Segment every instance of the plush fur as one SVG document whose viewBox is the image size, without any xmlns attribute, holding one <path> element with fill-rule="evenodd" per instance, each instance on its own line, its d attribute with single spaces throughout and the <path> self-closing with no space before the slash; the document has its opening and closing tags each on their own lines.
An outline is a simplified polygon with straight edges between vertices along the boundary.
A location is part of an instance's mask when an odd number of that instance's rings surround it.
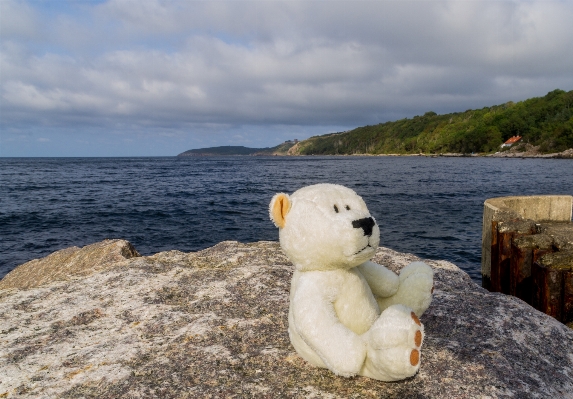
<svg viewBox="0 0 573 399">
<path fill-rule="evenodd" d="M 362 375 L 384 381 L 396 381 L 414 375 L 419 368 L 424 329 L 418 318 L 430 306 L 433 283 L 433 270 L 423 262 L 414 262 L 404 268 L 399 276 L 386 268 L 370 261 L 377 249 L 380 238 L 380 230 L 361 197 L 349 188 L 332 184 L 318 184 L 300 189 L 291 195 L 280 193 L 275 195 L 270 203 L 269 214 L 279 231 L 281 247 L 295 266 L 291 285 L 289 317 L 289 337 L 298 354 L 314 366 L 325 367 L 342 376 Z"/>
</svg>

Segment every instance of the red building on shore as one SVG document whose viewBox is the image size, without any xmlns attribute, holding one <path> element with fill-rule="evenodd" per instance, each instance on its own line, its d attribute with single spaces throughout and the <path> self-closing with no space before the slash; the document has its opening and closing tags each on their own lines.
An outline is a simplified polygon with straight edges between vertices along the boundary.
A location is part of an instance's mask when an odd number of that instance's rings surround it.
<svg viewBox="0 0 573 399">
<path fill-rule="evenodd" d="M 502 147 L 500 148 L 510 147 L 514 144 L 518 142 L 522 139 L 522 136 L 513 136 L 500 146 Z"/>
</svg>

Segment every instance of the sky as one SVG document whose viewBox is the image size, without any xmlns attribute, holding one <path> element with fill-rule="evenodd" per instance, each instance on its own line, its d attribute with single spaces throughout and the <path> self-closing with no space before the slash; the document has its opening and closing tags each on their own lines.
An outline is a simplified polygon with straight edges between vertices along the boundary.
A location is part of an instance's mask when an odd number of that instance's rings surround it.
<svg viewBox="0 0 573 399">
<path fill-rule="evenodd" d="M 118 0 L 96 1 L 35 0 L 23 1 L 0 0 L 0 157 L 41 156 L 172 156 L 189 149 L 225 145 L 271 147 L 290 139 L 298 139 L 421 115 L 428 111 L 450 113 L 542 96 L 555 89 L 573 90 L 573 1 L 405 1 L 202 1 Z"/>
</svg>

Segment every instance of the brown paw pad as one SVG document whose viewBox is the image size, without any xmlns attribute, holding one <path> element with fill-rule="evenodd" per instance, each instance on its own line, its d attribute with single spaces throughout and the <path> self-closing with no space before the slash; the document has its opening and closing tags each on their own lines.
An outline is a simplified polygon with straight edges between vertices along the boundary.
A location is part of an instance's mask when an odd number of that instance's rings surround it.
<svg viewBox="0 0 573 399">
<path fill-rule="evenodd" d="M 412 310 L 411 315 L 411 316 L 414 321 L 417 325 L 421 326 L 421 322 L 420 321 L 414 312 Z"/>
<path fill-rule="evenodd" d="M 419 362 L 420 358 L 420 354 L 418 350 L 417 349 L 413 349 L 410 356 L 410 362 L 412 366 L 416 366 Z"/>
<path fill-rule="evenodd" d="M 415 345 L 418 347 L 420 347 L 422 342 L 422 335 L 421 331 L 417 330 L 415 336 Z"/>
</svg>

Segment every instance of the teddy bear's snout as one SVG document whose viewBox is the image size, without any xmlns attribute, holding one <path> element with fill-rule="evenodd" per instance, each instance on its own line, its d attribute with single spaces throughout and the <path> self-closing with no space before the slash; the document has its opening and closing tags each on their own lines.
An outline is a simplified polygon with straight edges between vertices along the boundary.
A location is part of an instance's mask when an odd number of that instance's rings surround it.
<svg viewBox="0 0 573 399">
<path fill-rule="evenodd" d="M 352 226 L 355 228 L 362 228 L 365 236 L 371 236 L 372 234 L 373 227 L 375 226 L 375 222 L 372 217 L 367 217 L 369 218 L 364 218 L 352 221 Z"/>
</svg>

